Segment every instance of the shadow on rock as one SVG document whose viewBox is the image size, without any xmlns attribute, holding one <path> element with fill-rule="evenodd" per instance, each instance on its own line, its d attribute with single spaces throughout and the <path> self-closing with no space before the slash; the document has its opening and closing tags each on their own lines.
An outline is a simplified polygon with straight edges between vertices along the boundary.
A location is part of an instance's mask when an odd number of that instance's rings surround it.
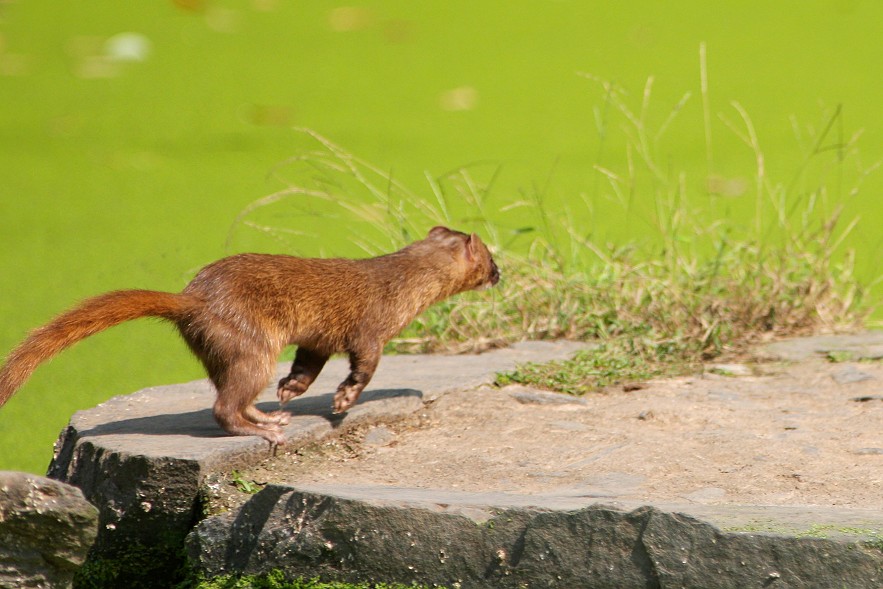
<svg viewBox="0 0 883 589">
<path fill-rule="evenodd" d="M 175 412 L 124 419 L 100 424 L 94 427 L 80 432 L 81 437 L 136 434 L 147 435 L 184 435 L 200 438 L 215 438 L 230 437 L 217 424 L 213 416 L 211 407 L 193 411 Z M 357 404 L 346 413 L 336 415 L 332 411 L 333 393 L 298 398 L 288 403 L 284 409 L 292 415 L 291 425 L 296 427 L 299 418 L 319 417 L 325 420 L 334 428 L 338 428 L 348 415 L 371 409 L 371 405 L 393 399 L 412 397 L 422 399 L 423 393 L 414 389 L 378 389 L 366 391 L 361 395 Z M 255 404 L 259 409 L 266 412 L 277 410 L 279 405 L 271 400 Z"/>
</svg>

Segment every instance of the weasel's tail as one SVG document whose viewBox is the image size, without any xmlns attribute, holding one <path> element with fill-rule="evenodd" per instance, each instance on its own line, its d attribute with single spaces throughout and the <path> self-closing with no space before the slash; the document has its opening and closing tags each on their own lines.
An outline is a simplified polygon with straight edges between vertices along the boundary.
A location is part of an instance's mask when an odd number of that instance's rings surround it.
<svg viewBox="0 0 883 589">
<path fill-rule="evenodd" d="M 21 344 L 10 353 L 0 371 L 0 405 L 1 407 L 30 376 L 39 364 L 55 355 L 76 342 L 123 322 L 143 317 L 152 316 L 174 321 L 185 319 L 198 304 L 198 300 L 188 295 L 144 290 L 126 290 L 111 292 L 88 299 L 76 307 L 63 313 L 47 324 L 34 330 Z"/>
</svg>

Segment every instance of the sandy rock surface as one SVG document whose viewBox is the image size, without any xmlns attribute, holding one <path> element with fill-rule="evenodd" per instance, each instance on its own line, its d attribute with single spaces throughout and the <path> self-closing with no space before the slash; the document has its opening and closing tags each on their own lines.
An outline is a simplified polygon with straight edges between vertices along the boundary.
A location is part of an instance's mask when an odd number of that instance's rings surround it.
<svg viewBox="0 0 883 589">
<path fill-rule="evenodd" d="M 516 386 L 452 392 L 427 405 L 419 415 L 398 424 L 363 428 L 311 450 L 277 456 L 242 475 L 258 481 L 303 485 L 391 485 L 399 487 L 575 496 L 667 503 L 831 506 L 883 510 L 883 363 L 876 361 L 833 363 L 817 356 L 802 361 L 740 365 L 739 370 L 717 368 L 702 375 L 649 382 L 640 390 L 624 392 L 620 387 L 577 398 Z"/>
</svg>

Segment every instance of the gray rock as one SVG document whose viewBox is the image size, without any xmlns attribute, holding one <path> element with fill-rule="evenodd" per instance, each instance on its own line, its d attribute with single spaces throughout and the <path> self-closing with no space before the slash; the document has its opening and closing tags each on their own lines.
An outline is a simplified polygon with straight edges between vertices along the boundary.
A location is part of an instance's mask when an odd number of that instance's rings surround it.
<svg viewBox="0 0 883 589">
<path fill-rule="evenodd" d="M 773 360 L 800 361 L 819 356 L 834 354 L 843 355 L 852 360 L 877 360 L 883 358 L 883 331 L 869 331 L 864 333 L 849 335 L 839 335 L 804 337 L 785 340 L 765 345 L 760 350 L 761 354 Z"/>
<path fill-rule="evenodd" d="M 782 537 L 776 534 L 725 532 L 688 514 L 651 507 L 630 508 L 593 502 L 578 498 L 508 497 L 502 494 L 473 494 L 399 489 L 342 491 L 300 490 L 285 486 L 269 486 L 236 511 L 202 521 L 188 537 L 187 548 L 191 564 L 205 574 L 263 575 L 279 568 L 289 577 L 313 576 L 355 582 L 378 580 L 469 588 L 564 587 L 603 588 L 672 587 L 715 589 L 772 586 L 878 588 L 883 582 L 883 555 L 879 550 L 845 538 Z"/>
<path fill-rule="evenodd" d="M 87 502 L 78 488 L 46 478 L 22 472 L 0 471 L 0 587 L 69 587 L 76 571 L 83 563 L 97 533 L 98 511 Z"/>
<path fill-rule="evenodd" d="M 215 395 L 207 380 L 148 389 L 110 400 L 90 410 L 76 413 L 58 440 L 48 476 L 77 486 L 99 511 L 99 534 L 86 566 L 102 573 L 104 586 L 148 587 L 171 586 L 178 580 L 184 562 L 181 550 L 185 536 L 201 516 L 200 488 L 207 475 L 247 467 L 267 457 L 270 446 L 258 437 L 228 437 L 213 420 L 211 409 Z M 468 389 L 492 383 L 498 371 L 512 370 L 519 363 L 567 358 L 583 346 L 568 342 L 530 342 L 478 355 L 457 356 L 425 355 L 384 357 L 368 389 L 345 415 L 331 414 L 331 400 L 338 384 L 348 374 L 348 363 L 341 358 L 330 361 L 308 393 L 286 405 L 293 415 L 286 429 L 289 449 L 309 444 L 357 425 L 399 420 L 423 408 L 424 400 L 435 398 L 451 390 Z M 273 385 L 258 398 L 258 405 L 268 410 L 278 407 Z M 289 372 L 290 364 L 279 364 L 278 378 Z"/>
<path fill-rule="evenodd" d="M 513 385 L 505 388 L 509 395 L 515 400 L 522 404 L 545 405 L 587 405 L 587 400 L 583 398 L 567 394 L 546 391 L 542 391 L 518 385 Z"/>
</svg>

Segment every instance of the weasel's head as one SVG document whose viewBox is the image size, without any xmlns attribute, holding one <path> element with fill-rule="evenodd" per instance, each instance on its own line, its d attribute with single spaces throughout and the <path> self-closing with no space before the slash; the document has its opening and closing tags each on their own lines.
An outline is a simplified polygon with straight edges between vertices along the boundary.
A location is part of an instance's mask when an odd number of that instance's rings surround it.
<svg viewBox="0 0 883 589">
<path fill-rule="evenodd" d="M 455 260 L 463 271 L 460 291 L 489 288 L 500 281 L 500 272 L 487 247 L 475 233 L 469 235 L 440 226 L 436 226 L 430 231 L 425 242 L 436 242 L 452 250 Z"/>
</svg>

